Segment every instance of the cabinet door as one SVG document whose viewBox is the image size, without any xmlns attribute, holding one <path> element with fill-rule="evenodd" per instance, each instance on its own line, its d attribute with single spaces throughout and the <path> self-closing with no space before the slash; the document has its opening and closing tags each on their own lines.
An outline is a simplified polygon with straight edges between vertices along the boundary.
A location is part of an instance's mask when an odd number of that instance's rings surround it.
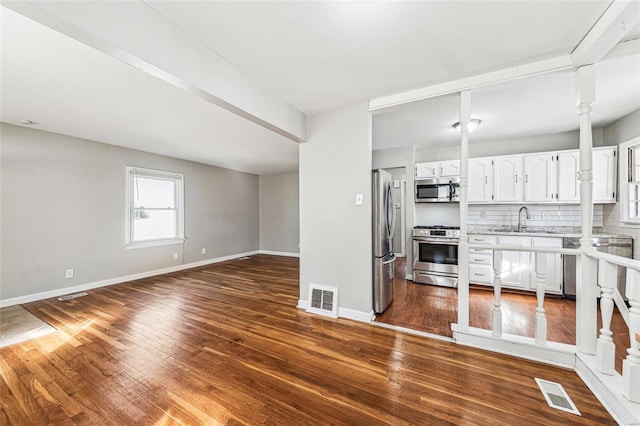
<svg viewBox="0 0 640 426">
<path fill-rule="evenodd" d="M 615 191 L 617 175 L 616 160 L 616 147 L 608 147 L 603 149 L 597 149 L 593 151 L 592 159 L 593 165 L 593 202 L 616 202 Z"/>
<path fill-rule="evenodd" d="M 492 199 L 493 191 L 493 180 L 492 159 L 469 159 L 469 192 L 468 198 L 469 202 L 490 202 Z"/>
<path fill-rule="evenodd" d="M 580 171 L 579 164 L 580 154 L 578 150 L 562 152 L 558 156 L 558 201 L 578 202 L 580 197 L 578 176 Z"/>
<path fill-rule="evenodd" d="M 440 173 L 440 177 L 458 177 L 460 174 L 460 160 L 454 160 L 448 161 L 440 162 L 440 167 L 439 171 Z"/>
<path fill-rule="evenodd" d="M 493 164 L 494 190 L 494 201 L 522 201 L 522 156 L 506 156 L 494 158 Z"/>
<path fill-rule="evenodd" d="M 524 201 L 537 202 L 554 201 L 556 190 L 555 156 L 557 154 L 544 154 L 542 155 L 528 155 L 524 156 Z"/>
<path fill-rule="evenodd" d="M 503 286 L 510 288 L 529 290 L 530 262 L 530 253 L 526 252 L 508 251 L 503 251 L 503 255 L 501 277 Z M 531 241 L 531 237 L 505 236 L 498 236 L 498 245 L 515 245 L 519 246 L 530 247 Z"/>
<path fill-rule="evenodd" d="M 545 284 L 545 293 L 562 294 L 563 271 L 562 268 L 562 257 L 560 254 L 548 253 L 536 253 L 531 256 L 530 275 L 530 288 L 535 291 L 537 284 L 537 280 L 535 268 L 535 256 L 541 255 L 546 257 Z M 562 248 L 562 238 L 553 238 L 535 237 L 531 239 L 531 247 L 549 247 Z"/>
<path fill-rule="evenodd" d="M 438 175 L 439 163 L 435 162 L 433 163 L 419 163 L 415 164 L 415 179 L 421 179 L 436 178 Z"/>
</svg>

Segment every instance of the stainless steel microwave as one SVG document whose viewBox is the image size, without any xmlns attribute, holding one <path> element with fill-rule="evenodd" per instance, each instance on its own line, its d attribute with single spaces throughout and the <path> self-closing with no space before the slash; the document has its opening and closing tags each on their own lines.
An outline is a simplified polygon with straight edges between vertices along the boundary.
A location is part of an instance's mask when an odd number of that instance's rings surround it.
<svg viewBox="0 0 640 426">
<path fill-rule="evenodd" d="M 440 178 L 438 179 L 424 179 L 415 181 L 415 202 L 459 202 L 459 196 L 458 192 L 459 186 L 459 178 Z"/>
</svg>

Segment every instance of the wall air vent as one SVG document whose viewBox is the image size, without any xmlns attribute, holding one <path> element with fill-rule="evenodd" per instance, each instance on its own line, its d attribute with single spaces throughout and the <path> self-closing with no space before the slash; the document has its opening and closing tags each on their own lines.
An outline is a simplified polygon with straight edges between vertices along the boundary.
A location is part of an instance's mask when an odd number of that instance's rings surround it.
<svg viewBox="0 0 640 426">
<path fill-rule="evenodd" d="M 549 406 L 553 408 L 574 414 L 581 415 L 577 408 L 564 389 L 561 384 L 536 378 L 535 379 L 545 398 Z"/>
<path fill-rule="evenodd" d="M 309 289 L 309 306 L 307 312 L 328 316 L 335 318 L 338 318 L 338 288 L 325 286 L 314 284 L 310 284 Z"/>
</svg>

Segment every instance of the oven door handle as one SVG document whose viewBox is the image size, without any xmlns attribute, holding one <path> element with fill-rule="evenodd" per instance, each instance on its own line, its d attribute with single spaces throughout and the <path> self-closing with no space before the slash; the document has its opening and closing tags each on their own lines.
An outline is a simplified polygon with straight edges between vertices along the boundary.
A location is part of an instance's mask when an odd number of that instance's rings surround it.
<svg viewBox="0 0 640 426">
<path fill-rule="evenodd" d="M 414 241 L 418 243 L 438 244 L 443 245 L 456 245 L 460 244 L 458 240 L 444 239 L 439 239 L 419 238 L 414 238 Z"/>
</svg>

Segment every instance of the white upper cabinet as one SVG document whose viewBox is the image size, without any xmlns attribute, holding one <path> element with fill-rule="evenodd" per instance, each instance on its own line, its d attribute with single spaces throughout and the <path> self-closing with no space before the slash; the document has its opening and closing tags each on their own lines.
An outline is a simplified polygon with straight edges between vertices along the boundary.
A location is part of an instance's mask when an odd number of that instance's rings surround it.
<svg viewBox="0 0 640 426">
<path fill-rule="evenodd" d="M 512 156 L 504 156 L 493 158 L 494 196 L 494 202 L 507 202 L 522 201 L 522 155 L 516 155 Z"/>
<path fill-rule="evenodd" d="M 419 163 L 415 164 L 415 179 L 425 179 L 434 178 L 438 177 L 439 169 L 439 162 L 433 162 L 431 163 Z"/>
<path fill-rule="evenodd" d="M 439 170 L 440 177 L 458 177 L 460 174 L 460 160 L 454 160 L 450 161 L 439 162 L 440 166 Z"/>
<path fill-rule="evenodd" d="M 558 153 L 558 196 L 557 201 L 562 202 L 578 202 L 580 197 L 579 183 L 578 179 L 580 170 L 579 166 L 580 154 L 578 150 L 569 151 Z"/>
<path fill-rule="evenodd" d="M 555 159 L 557 154 L 553 153 L 542 154 L 524 155 L 524 201 L 529 202 L 549 202 L 554 201 L 557 190 L 557 176 L 556 163 Z"/>
<path fill-rule="evenodd" d="M 459 177 L 460 173 L 460 160 L 453 160 L 449 161 L 436 162 L 422 163 L 415 163 L 415 179 L 425 179 L 455 177 Z"/>
<path fill-rule="evenodd" d="M 469 159 L 468 163 L 469 169 L 468 178 L 469 176 L 469 191 L 468 198 L 469 202 L 491 202 L 493 197 L 493 159 Z"/>
<path fill-rule="evenodd" d="M 592 162 L 593 166 L 593 202 L 615 202 L 616 198 L 615 194 L 617 177 L 616 147 L 607 147 L 603 148 L 598 148 L 593 150 Z"/>
</svg>

